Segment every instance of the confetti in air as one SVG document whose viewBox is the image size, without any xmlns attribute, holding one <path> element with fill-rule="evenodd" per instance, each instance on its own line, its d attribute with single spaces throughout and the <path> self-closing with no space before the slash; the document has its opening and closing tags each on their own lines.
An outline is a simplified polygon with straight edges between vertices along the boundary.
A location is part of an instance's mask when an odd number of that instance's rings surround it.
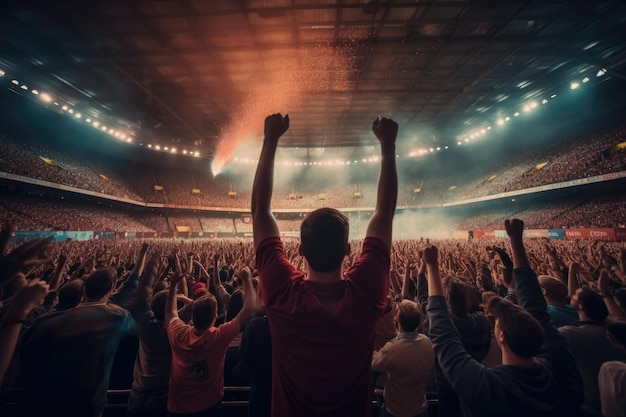
<svg viewBox="0 0 626 417">
<path fill-rule="evenodd" d="M 340 90 L 355 73 L 354 53 L 350 46 L 317 46 L 308 49 L 291 48 L 288 57 L 283 56 L 258 62 L 259 68 L 265 68 L 265 74 L 259 74 L 254 87 L 243 93 L 244 99 L 227 125 L 222 128 L 211 170 L 214 176 L 222 172 L 234 156 L 236 151 L 245 141 L 262 137 L 265 116 L 275 113 L 290 114 L 292 124 L 290 130 L 294 131 L 294 123 L 301 127 L 306 123 L 307 103 L 314 99 L 326 98 Z M 294 122 L 294 113 L 301 119 L 296 118 Z"/>
</svg>

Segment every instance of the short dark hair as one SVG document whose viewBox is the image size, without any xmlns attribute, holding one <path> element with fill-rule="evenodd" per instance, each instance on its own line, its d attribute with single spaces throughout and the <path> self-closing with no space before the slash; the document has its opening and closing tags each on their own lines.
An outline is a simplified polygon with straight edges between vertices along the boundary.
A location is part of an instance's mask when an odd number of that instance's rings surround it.
<svg viewBox="0 0 626 417">
<path fill-rule="evenodd" d="M 90 274 L 85 280 L 84 290 L 85 296 L 88 300 L 100 299 L 109 293 L 112 289 L 117 277 L 117 270 L 113 267 L 107 267 L 98 269 Z"/>
<path fill-rule="evenodd" d="M 198 329 L 207 329 L 212 325 L 217 313 L 217 299 L 211 294 L 207 294 L 193 301 L 191 309 L 192 311 L 192 316 L 194 327 Z"/>
<path fill-rule="evenodd" d="M 488 310 L 493 317 L 498 321 L 500 328 L 504 334 L 507 344 L 515 354 L 523 358 L 530 358 L 536 355 L 540 350 L 543 343 L 544 333 L 542 326 L 533 316 L 521 307 L 505 299 L 498 297 L 491 297 L 488 303 Z"/>
<path fill-rule="evenodd" d="M 407 299 L 403 299 L 398 306 L 398 322 L 402 329 L 407 332 L 411 332 L 416 331 L 422 323 L 423 316 L 419 304 L 413 301 Z"/>
<path fill-rule="evenodd" d="M 77 306 L 80 302 L 83 295 L 84 289 L 84 282 L 81 280 L 73 280 L 62 286 L 58 291 L 58 302 L 56 308 L 57 311 L 62 311 L 70 309 Z"/>
<path fill-rule="evenodd" d="M 155 319 L 161 321 L 165 321 L 165 310 L 166 302 L 169 290 L 161 290 L 154 295 L 151 301 L 151 308 L 154 314 Z"/>
<path fill-rule="evenodd" d="M 310 213 L 306 216 L 301 225 L 301 250 L 308 263 L 313 270 L 317 272 L 330 272 L 339 269 L 347 252 L 349 229 L 349 223 L 347 217 L 337 210 L 332 208 L 321 208 Z"/>
<path fill-rule="evenodd" d="M 604 302 L 601 295 L 587 287 L 583 287 L 578 295 L 579 308 L 595 323 L 603 323 L 609 315 L 609 311 Z"/>
</svg>

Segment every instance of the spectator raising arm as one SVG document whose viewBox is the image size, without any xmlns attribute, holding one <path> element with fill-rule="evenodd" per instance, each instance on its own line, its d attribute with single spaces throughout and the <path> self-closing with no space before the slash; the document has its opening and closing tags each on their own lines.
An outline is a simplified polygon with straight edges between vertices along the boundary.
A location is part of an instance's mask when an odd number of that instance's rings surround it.
<svg viewBox="0 0 626 417">
<path fill-rule="evenodd" d="M 398 190 L 398 182 L 396 164 L 395 143 L 398 130 L 398 124 L 391 119 L 383 118 L 378 118 L 373 123 L 372 129 L 381 145 L 381 169 L 378 184 L 376 206 L 374 212 L 367 229 L 366 236 L 370 236 L 378 238 L 387 244 L 387 248 L 391 248 L 392 226 L 393 219 L 396 207 Z"/>
<path fill-rule="evenodd" d="M 279 230 L 275 219 L 271 211 L 271 203 L 273 188 L 274 166 L 274 161 L 279 139 L 289 128 L 289 118 L 287 114 L 284 118 L 281 114 L 274 114 L 265 118 L 264 140 L 262 149 L 253 184 L 251 204 L 251 209 L 253 228 L 253 236 L 255 249 L 259 247 L 260 243 L 267 238 L 279 235 Z"/>
</svg>

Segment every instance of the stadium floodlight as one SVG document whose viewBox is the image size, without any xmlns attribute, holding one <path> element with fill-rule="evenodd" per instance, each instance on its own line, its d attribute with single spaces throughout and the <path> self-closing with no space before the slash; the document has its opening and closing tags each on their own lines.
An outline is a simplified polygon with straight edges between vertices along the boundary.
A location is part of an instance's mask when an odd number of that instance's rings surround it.
<svg viewBox="0 0 626 417">
<path fill-rule="evenodd" d="M 24 90 L 28 90 L 28 88 L 24 83 L 20 88 Z"/>
<path fill-rule="evenodd" d="M 95 120 L 95 122 L 94 120 L 92 124 L 93 126 L 93 127 L 97 128 L 99 125 L 100 124 L 99 121 Z"/>
<path fill-rule="evenodd" d="M 71 114 L 75 113 L 73 112 L 75 111 L 71 108 L 69 108 L 68 112 Z"/>
<path fill-rule="evenodd" d="M 459 141 L 458 140 L 457 145 L 461 146 L 459 145 L 462 145 L 462 143 L 463 142 Z"/>
<path fill-rule="evenodd" d="M 572 82 L 570 85 L 570 89 L 574 90 L 575 89 L 576 89 L 581 85 L 577 82 Z"/>
<path fill-rule="evenodd" d="M 65 104 L 63 107 L 62 105 L 62 110 L 67 111 L 68 109 L 68 108 Z"/>
<path fill-rule="evenodd" d="M 469 140 L 467 137 L 465 140 L 466 143 L 470 141 Z"/>
<path fill-rule="evenodd" d="M 510 121 L 510 117 L 507 116 L 504 120 L 506 121 Z"/>
<path fill-rule="evenodd" d="M 187 150 L 185 149 L 181 152 L 186 155 L 187 154 Z M 238 160 L 237 156 L 235 159 L 236 160 Z"/>
<path fill-rule="evenodd" d="M 197 151 L 195 151 L 194 156 L 199 157 L 200 155 L 201 154 Z"/>
<path fill-rule="evenodd" d="M 530 112 L 531 108 L 530 105 L 526 104 L 527 105 L 524 105 L 522 109 L 524 113 L 525 112 Z"/>
<path fill-rule="evenodd" d="M 166 152 L 167 151 L 169 150 L 169 146 L 168 148 L 167 146 L 163 148 Z"/>
<path fill-rule="evenodd" d="M 39 96 L 40 100 L 46 103 L 48 103 L 52 102 L 52 98 L 49 94 L 45 93 L 41 93 Z"/>
<path fill-rule="evenodd" d="M 590 81 L 590 79 L 588 77 L 584 77 L 582 80 L 583 83 L 586 83 Z"/>
<path fill-rule="evenodd" d="M 127 143 L 131 143 L 132 142 L 132 138 L 130 137 L 129 137 L 126 139 Z"/>
<path fill-rule="evenodd" d="M 436 150 L 439 151 L 441 150 L 441 147 L 437 147 Z"/>
<path fill-rule="evenodd" d="M 531 109 L 533 109 L 537 107 L 538 105 L 539 104 L 535 101 L 531 102 L 530 105 Z"/>
<path fill-rule="evenodd" d="M 446 146 L 445 145 L 444 149 L 448 149 L 450 147 Z"/>
<path fill-rule="evenodd" d="M 545 104 L 549 101 L 547 99 L 543 99 L 542 102 L 542 104 Z"/>
<path fill-rule="evenodd" d="M 80 113 L 76 113 L 74 116 L 75 118 L 80 119 L 82 116 L 82 114 Z"/>
<path fill-rule="evenodd" d="M 128 137 L 124 134 L 121 134 L 120 138 L 123 140 L 124 140 Z"/>
<path fill-rule="evenodd" d="M 19 85 L 19 81 L 14 79 L 10 82 L 12 82 L 12 84 L 17 85 Z"/>
<path fill-rule="evenodd" d="M 482 129 L 481 129 L 480 133 L 483 134 L 487 133 L 486 132 L 486 129 L 484 128 Z"/>
<path fill-rule="evenodd" d="M 596 73 L 596 77 L 600 77 L 604 76 L 607 72 L 608 71 L 604 68 L 602 68 Z"/>
<path fill-rule="evenodd" d="M 553 99 L 558 95 L 554 94 L 553 94 L 549 97 L 552 99 Z"/>
<path fill-rule="evenodd" d="M 176 148 L 172 148 L 171 151 L 173 153 L 177 153 L 177 149 Z"/>
<path fill-rule="evenodd" d="M 91 123 L 92 122 L 90 118 L 86 118 L 85 122 L 86 120 L 86 123 Z"/>
<path fill-rule="evenodd" d="M 514 115 L 514 117 L 518 117 L 520 113 L 519 112 L 515 112 Z"/>
<path fill-rule="evenodd" d="M 160 150 L 161 149 L 160 145 L 156 145 L 155 148 L 156 150 Z"/>
<path fill-rule="evenodd" d="M 4 76 L 5 75 L 5 71 L 1 69 L 0 70 L 0 76 Z"/>
<path fill-rule="evenodd" d="M 30 93 L 37 95 L 39 94 L 38 90 L 34 89 L 30 91 L 32 92 Z"/>
<path fill-rule="evenodd" d="M 148 148 L 152 148 L 152 144 L 148 144 Z"/>
<path fill-rule="evenodd" d="M 106 132 L 107 131 L 107 127 L 103 125 L 101 128 L 102 131 Z"/>
<path fill-rule="evenodd" d="M 487 128 L 487 130 L 491 130 L 492 127 L 491 126 L 487 126 L 486 130 Z"/>
</svg>

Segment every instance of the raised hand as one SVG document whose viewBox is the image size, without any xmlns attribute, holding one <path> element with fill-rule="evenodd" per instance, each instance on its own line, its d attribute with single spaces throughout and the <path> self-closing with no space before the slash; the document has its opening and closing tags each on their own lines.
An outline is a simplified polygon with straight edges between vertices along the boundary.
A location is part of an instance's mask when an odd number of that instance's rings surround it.
<svg viewBox="0 0 626 417">
<path fill-rule="evenodd" d="M 524 227 L 524 221 L 517 219 L 507 219 L 504 224 L 507 235 L 511 238 L 522 238 Z"/>
<path fill-rule="evenodd" d="M 27 242 L 9 252 L 8 249 L 13 229 L 6 223 L 0 231 L 0 288 L 7 284 L 17 273 L 22 272 L 31 267 L 47 263 L 49 260 L 47 256 L 47 252 L 51 247 L 51 238 L 40 239 Z"/>
<path fill-rule="evenodd" d="M 272 139 L 277 140 L 288 130 L 290 121 L 288 114 L 283 117 L 280 113 L 276 113 L 266 117 L 265 122 L 264 133 L 266 139 Z"/>
<path fill-rule="evenodd" d="M 382 145 L 391 145 L 395 144 L 395 142 L 398 130 L 398 124 L 394 121 L 390 119 L 380 117 L 375 119 L 372 126 L 372 130 L 379 141 Z"/>
<path fill-rule="evenodd" d="M 438 263 L 438 250 L 436 246 L 430 245 L 421 249 L 420 252 L 423 260 L 426 265 L 437 265 Z"/>
</svg>

